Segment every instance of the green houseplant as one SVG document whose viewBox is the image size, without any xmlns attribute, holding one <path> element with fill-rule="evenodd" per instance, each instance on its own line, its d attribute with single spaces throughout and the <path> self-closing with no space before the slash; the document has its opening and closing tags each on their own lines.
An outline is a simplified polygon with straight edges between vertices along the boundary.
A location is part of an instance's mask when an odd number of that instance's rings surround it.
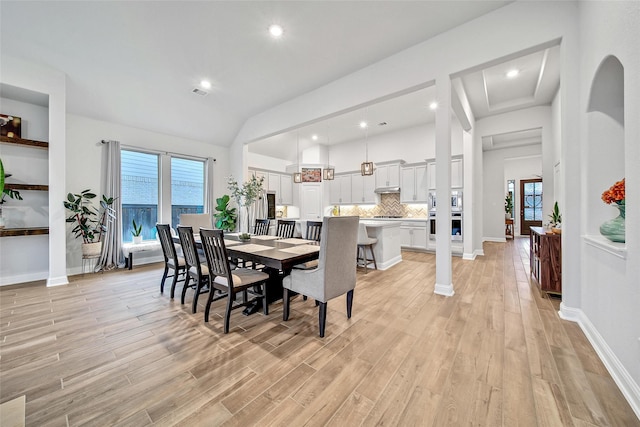
<svg viewBox="0 0 640 427">
<path fill-rule="evenodd" d="M 229 195 L 225 195 L 221 197 L 216 199 L 216 204 L 214 218 L 216 219 L 215 226 L 217 228 L 229 232 L 235 230 L 237 218 L 237 213 L 236 208 L 230 208 L 229 205 L 230 199 Z"/>
<path fill-rule="evenodd" d="M 5 224 L 2 214 L 2 205 L 6 202 L 5 197 L 8 196 L 13 199 L 19 200 L 23 200 L 19 192 L 15 190 L 5 188 L 5 173 L 3 164 L 0 158 L 0 229 L 4 228 Z"/>
<path fill-rule="evenodd" d="M 132 228 L 133 228 L 131 232 L 133 237 L 133 243 L 136 244 L 141 243 L 142 239 L 142 234 L 141 236 L 142 230 L 142 224 L 137 224 L 134 217 L 132 221 Z"/>
<path fill-rule="evenodd" d="M 562 216 L 559 209 L 558 202 L 556 201 L 553 208 L 552 212 L 549 216 L 550 220 L 550 224 L 553 232 L 557 233 L 559 233 L 554 230 L 559 230 L 562 220 Z"/>
<path fill-rule="evenodd" d="M 106 224 L 108 217 L 114 217 L 114 212 L 112 205 L 114 200 L 112 197 L 108 198 L 103 195 L 100 202 L 101 210 L 99 210 L 93 205 L 93 201 L 97 196 L 88 189 L 78 193 L 68 193 L 67 198 L 63 203 L 65 208 L 71 212 L 66 219 L 67 223 L 75 224 L 71 231 L 75 238 L 82 238 L 83 244 L 83 255 L 90 256 L 99 254 L 101 249 L 101 238 L 107 227 Z"/>
<path fill-rule="evenodd" d="M 509 219 L 512 218 L 513 210 L 513 198 L 511 193 L 510 192 L 506 194 L 505 201 L 505 218 Z"/>
</svg>

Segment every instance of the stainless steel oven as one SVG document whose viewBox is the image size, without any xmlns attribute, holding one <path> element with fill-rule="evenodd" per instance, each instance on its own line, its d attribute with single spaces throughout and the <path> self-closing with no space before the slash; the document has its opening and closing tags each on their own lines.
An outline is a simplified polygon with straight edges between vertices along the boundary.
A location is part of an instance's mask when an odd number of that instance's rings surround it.
<svg viewBox="0 0 640 427">
<path fill-rule="evenodd" d="M 451 217 L 451 241 L 463 241 L 463 218 L 461 212 L 452 212 Z M 428 232 L 430 240 L 436 240 L 436 219 L 435 212 L 430 212 L 429 217 Z"/>
</svg>

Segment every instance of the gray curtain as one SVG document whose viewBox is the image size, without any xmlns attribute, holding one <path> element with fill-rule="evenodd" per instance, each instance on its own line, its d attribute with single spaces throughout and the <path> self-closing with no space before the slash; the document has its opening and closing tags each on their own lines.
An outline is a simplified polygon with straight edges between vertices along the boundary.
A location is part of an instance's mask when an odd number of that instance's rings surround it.
<svg viewBox="0 0 640 427">
<path fill-rule="evenodd" d="M 122 214 L 121 191 L 121 163 L 120 142 L 116 141 L 103 141 L 106 145 L 106 178 L 104 195 L 108 198 L 113 196 L 114 200 L 112 207 L 113 209 L 113 215 L 107 215 L 107 229 L 103 239 L 102 251 L 94 271 L 109 270 L 124 266 L 124 256 L 122 250 L 122 223 L 121 218 Z"/>
<path fill-rule="evenodd" d="M 211 215 L 212 224 L 215 224 L 215 219 L 212 217 L 215 213 L 215 208 L 216 204 L 215 199 L 213 185 L 214 165 L 216 160 L 214 158 L 208 157 L 205 163 L 205 189 L 204 212 Z"/>
</svg>

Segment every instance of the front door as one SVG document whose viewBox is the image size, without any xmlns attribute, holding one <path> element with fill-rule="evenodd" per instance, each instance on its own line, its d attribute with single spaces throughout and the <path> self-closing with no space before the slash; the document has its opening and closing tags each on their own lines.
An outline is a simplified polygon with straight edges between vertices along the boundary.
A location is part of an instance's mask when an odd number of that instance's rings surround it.
<svg viewBox="0 0 640 427">
<path fill-rule="evenodd" d="M 520 223 L 521 235 L 530 235 L 530 226 L 542 226 L 542 179 L 534 179 L 530 180 L 520 180 Z"/>
</svg>

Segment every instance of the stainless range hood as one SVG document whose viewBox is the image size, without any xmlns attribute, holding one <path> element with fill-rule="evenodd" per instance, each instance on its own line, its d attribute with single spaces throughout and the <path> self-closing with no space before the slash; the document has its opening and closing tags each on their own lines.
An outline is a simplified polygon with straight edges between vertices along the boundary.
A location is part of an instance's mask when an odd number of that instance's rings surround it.
<svg viewBox="0 0 640 427">
<path fill-rule="evenodd" d="M 379 187 L 375 189 L 375 193 L 378 194 L 401 193 L 400 192 L 400 187 Z"/>
</svg>

